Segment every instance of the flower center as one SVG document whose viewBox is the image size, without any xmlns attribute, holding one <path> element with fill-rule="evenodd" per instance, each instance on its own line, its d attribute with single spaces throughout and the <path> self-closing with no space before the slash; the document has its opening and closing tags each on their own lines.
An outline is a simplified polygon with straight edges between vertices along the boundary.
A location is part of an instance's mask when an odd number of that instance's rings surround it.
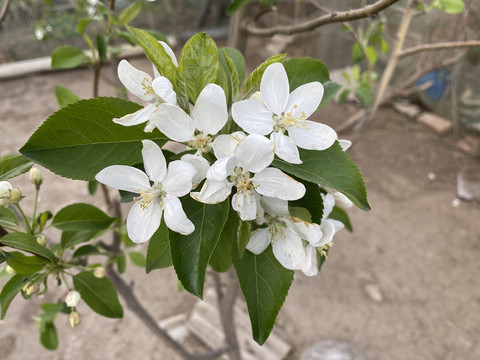
<svg viewBox="0 0 480 360">
<path fill-rule="evenodd" d="M 198 133 L 194 138 L 188 142 L 188 146 L 192 148 L 193 149 L 197 149 L 199 152 L 204 153 L 210 152 L 212 149 L 210 145 L 212 141 L 211 137 L 202 133 Z"/>
<path fill-rule="evenodd" d="M 155 91 L 153 89 L 151 80 L 147 78 L 144 78 L 141 83 L 144 93 L 144 95 L 155 95 Z"/>
<path fill-rule="evenodd" d="M 233 182 L 236 187 L 237 187 L 237 191 L 238 193 L 242 193 L 246 192 L 248 195 L 248 191 L 255 188 L 251 179 L 252 174 L 248 171 L 244 173 L 244 170 L 240 167 L 236 167 L 234 170 L 235 175 L 232 175 L 227 178 L 228 181 Z"/>
<path fill-rule="evenodd" d="M 141 197 L 134 197 L 134 201 L 140 204 L 140 207 L 145 211 L 154 200 L 158 199 L 161 207 L 163 207 L 163 197 L 166 196 L 166 192 L 162 190 L 162 183 L 155 183 L 151 189 L 139 191 Z"/>
<path fill-rule="evenodd" d="M 279 219 L 279 217 L 273 215 L 267 214 L 265 218 L 267 223 L 269 224 L 268 228 L 270 235 L 270 240 L 272 244 L 281 236 L 286 239 L 286 234 L 285 236 L 284 231 L 285 230 L 287 226 L 285 222 Z"/>
<path fill-rule="evenodd" d="M 273 130 L 277 132 L 281 131 L 283 133 L 286 128 L 292 126 L 298 127 L 303 126 L 307 127 L 303 121 L 307 118 L 306 114 L 302 111 L 298 117 L 293 117 L 292 111 L 285 113 L 283 112 L 279 115 L 274 114 L 272 117 L 275 123 L 273 129 Z M 295 109 L 299 108 L 296 103 L 293 107 Z"/>
</svg>

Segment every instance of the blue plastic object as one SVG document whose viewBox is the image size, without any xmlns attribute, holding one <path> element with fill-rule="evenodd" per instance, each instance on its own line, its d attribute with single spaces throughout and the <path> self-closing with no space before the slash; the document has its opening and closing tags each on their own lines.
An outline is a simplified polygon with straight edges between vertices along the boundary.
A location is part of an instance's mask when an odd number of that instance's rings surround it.
<svg viewBox="0 0 480 360">
<path fill-rule="evenodd" d="M 427 82 L 431 81 L 432 85 L 428 89 L 424 91 L 428 96 L 431 100 L 438 101 L 442 98 L 444 94 L 446 89 L 450 83 L 451 79 L 451 74 L 449 70 L 441 69 L 443 70 L 435 70 L 423 76 L 416 81 L 416 85 L 419 86 L 424 84 Z"/>
</svg>

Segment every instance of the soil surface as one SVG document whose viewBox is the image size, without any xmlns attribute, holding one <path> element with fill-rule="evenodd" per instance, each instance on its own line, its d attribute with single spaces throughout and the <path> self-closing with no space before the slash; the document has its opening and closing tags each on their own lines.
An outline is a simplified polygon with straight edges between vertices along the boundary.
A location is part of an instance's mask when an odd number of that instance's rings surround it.
<svg viewBox="0 0 480 360">
<path fill-rule="evenodd" d="M 480 261 L 480 204 L 456 201 L 456 178 L 459 171 L 471 177 L 480 175 L 480 161 L 456 149 L 454 140 L 450 136 L 440 137 L 389 108 L 383 108 L 360 134 L 348 133 L 340 137 L 355 140 L 349 152 L 364 176 L 372 209 L 368 214 L 354 208 L 350 213 L 354 229 L 353 235 L 345 231 L 337 234 L 327 262 L 318 276 L 309 278 L 298 272 L 277 322 L 277 327 L 282 328 L 293 348 L 290 359 L 299 360 L 304 351 L 318 342 L 329 340 L 350 343 L 369 360 L 474 360 L 480 358 Z M 47 351 L 38 342 L 38 328 L 31 316 L 40 313 L 39 304 L 46 300 L 55 301 L 64 297 L 64 293 L 52 291 L 41 299 L 26 301 L 19 296 L 14 300 L 4 321 L 0 323 L 0 357 L 5 360 L 28 359 L 46 360 L 65 359 L 181 359 L 165 343 L 158 339 L 127 309 L 122 321 L 99 317 L 81 303 L 82 324 L 71 330 L 64 316 L 56 319 L 60 344 L 57 351 Z M 55 84 L 61 85 L 86 98 L 91 96 L 91 70 L 82 70 L 35 75 L 24 78 L 0 82 L 0 113 L 1 155 L 17 151 L 40 124 L 57 109 L 54 91 Z M 185 292 L 178 293 L 176 276 L 172 269 L 156 270 L 147 276 L 142 269 L 129 264 L 125 278 L 133 283 L 138 297 L 157 320 L 188 311 L 197 299 Z M 101 197 L 88 197 L 85 183 L 60 178 L 44 170 L 45 180 L 41 195 L 41 210 L 49 209 L 54 212 L 68 204 L 85 201 L 103 206 Z M 356 110 L 331 104 L 318 113 L 317 119 L 337 127 Z M 26 209 L 32 202 L 33 188 L 25 175 L 11 181 L 28 196 L 24 199 Z M 100 91 L 101 95 L 115 95 L 108 82 L 114 79 L 114 70 L 105 68 Z M 136 59 L 132 64 L 150 71 L 149 63 Z M 147 246 L 138 246 L 139 251 L 145 251 Z"/>
</svg>

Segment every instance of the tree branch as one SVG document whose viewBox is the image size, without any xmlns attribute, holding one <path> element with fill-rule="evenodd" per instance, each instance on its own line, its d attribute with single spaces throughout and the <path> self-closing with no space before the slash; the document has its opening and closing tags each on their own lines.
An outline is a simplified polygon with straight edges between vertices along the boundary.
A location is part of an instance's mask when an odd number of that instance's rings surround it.
<svg viewBox="0 0 480 360">
<path fill-rule="evenodd" d="M 10 2 L 10 0 L 5 0 L 3 5 L 0 11 L 0 24 L 3 21 L 7 13 Z"/>
<path fill-rule="evenodd" d="M 429 51 L 449 49 L 463 48 L 474 47 L 480 47 L 480 41 L 476 40 L 469 41 L 462 41 L 442 42 L 429 44 L 425 44 L 412 47 L 403 50 L 397 55 L 400 57 L 409 56 L 420 52 Z"/>
<path fill-rule="evenodd" d="M 242 24 L 243 31 L 251 35 L 264 36 L 269 36 L 280 33 L 289 34 L 308 31 L 327 24 L 355 20 L 363 18 L 375 16 L 379 12 L 398 2 L 400 0 L 380 0 L 371 5 L 367 5 L 361 8 L 340 12 L 334 12 L 330 14 L 327 14 L 306 22 L 298 24 L 286 26 L 276 26 L 268 28 L 260 28 L 250 21 L 247 21 Z"/>
</svg>

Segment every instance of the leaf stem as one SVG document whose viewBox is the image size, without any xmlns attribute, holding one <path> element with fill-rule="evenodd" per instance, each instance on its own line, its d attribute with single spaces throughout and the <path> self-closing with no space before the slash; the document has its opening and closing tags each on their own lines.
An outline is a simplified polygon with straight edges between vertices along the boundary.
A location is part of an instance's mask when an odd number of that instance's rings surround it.
<svg viewBox="0 0 480 360">
<path fill-rule="evenodd" d="M 33 233 L 27 218 L 20 205 L 19 204 L 15 204 L 24 222 L 26 229 L 29 234 L 33 235 Z"/>
<path fill-rule="evenodd" d="M 36 216 L 38 203 L 39 191 L 40 187 L 38 186 L 36 186 L 34 204 L 32 220 L 32 225 L 31 227 L 32 231 L 32 235 L 35 235 L 35 230 L 37 221 L 36 220 Z"/>
</svg>

